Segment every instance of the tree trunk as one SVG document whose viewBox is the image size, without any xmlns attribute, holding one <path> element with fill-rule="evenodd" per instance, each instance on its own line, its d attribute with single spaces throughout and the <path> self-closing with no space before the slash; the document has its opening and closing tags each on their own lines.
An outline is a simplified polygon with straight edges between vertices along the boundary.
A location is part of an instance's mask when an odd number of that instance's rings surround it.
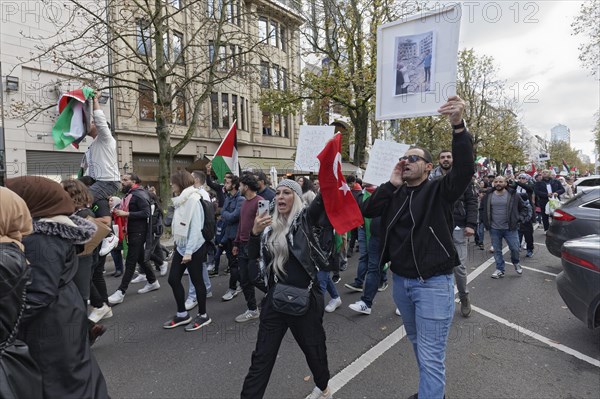
<svg viewBox="0 0 600 399">
<path fill-rule="evenodd" d="M 171 164 L 173 156 L 170 144 L 170 133 L 168 128 L 165 123 L 164 119 L 157 118 L 157 124 L 156 129 L 159 147 L 159 174 L 158 178 L 159 182 L 159 193 L 163 208 L 164 210 L 168 206 L 171 196 L 170 182 L 171 168 Z"/>
<path fill-rule="evenodd" d="M 354 160 L 353 164 L 360 167 L 363 163 L 365 158 L 365 153 L 367 141 L 367 134 L 369 118 L 369 114 L 367 108 L 359 108 L 353 118 L 351 118 L 354 129 L 355 137 Z"/>
</svg>

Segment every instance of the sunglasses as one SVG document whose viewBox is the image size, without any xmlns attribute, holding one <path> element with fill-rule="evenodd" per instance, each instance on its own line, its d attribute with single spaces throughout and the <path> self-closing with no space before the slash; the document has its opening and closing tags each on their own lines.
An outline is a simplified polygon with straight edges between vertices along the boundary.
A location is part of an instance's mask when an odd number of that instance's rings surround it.
<svg viewBox="0 0 600 399">
<path fill-rule="evenodd" d="M 422 160 L 427 163 L 429 163 L 431 162 L 422 157 L 417 155 L 410 155 L 408 156 L 404 156 L 399 158 L 400 161 L 407 161 L 410 163 L 414 163 L 420 161 L 418 160 Z"/>
</svg>

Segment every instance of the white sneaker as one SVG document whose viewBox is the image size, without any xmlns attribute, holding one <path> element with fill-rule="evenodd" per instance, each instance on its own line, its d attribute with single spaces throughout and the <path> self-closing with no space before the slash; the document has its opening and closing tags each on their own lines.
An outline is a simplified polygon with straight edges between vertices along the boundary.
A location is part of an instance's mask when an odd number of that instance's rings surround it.
<svg viewBox="0 0 600 399">
<path fill-rule="evenodd" d="M 228 289 L 224 295 L 222 296 L 222 300 L 225 301 L 229 301 L 231 300 L 238 295 L 238 291 L 236 290 Z"/>
<path fill-rule="evenodd" d="M 334 312 L 337 308 L 341 306 L 342 302 L 341 297 L 337 297 L 330 300 L 328 304 L 325 307 L 325 311 L 329 313 Z"/>
<path fill-rule="evenodd" d="M 211 298 L 213 295 L 212 291 L 208 292 L 207 291 L 206 298 Z"/>
<path fill-rule="evenodd" d="M 146 282 L 147 280 L 145 274 L 139 274 L 134 278 L 132 279 L 130 283 L 135 284 L 135 283 Z"/>
<path fill-rule="evenodd" d="M 109 235 L 111 236 L 105 237 L 102 241 L 102 243 L 101 248 L 99 252 L 99 256 L 104 256 L 109 254 L 112 250 L 118 246 L 119 241 L 118 237 L 113 234 Z"/>
<path fill-rule="evenodd" d="M 165 276 L 167 274 L 168 268 L 168 262 L 164 261 L 160 267 L 160 276 Z"/>
<path fill-rule="evenodd" d="M 191 298 L 187 298 L 185 302 L 185 309 L 188 311 L 192 309 L 198 305 L 198 303 L 196 299 Z"/>
<path fill-rule="evenodd" d="M 151 291 L 158 290 L 160 287 L 160 285 L 158 281 L 153 282 L 155 283 L 149 284 L 151 283 L 146 283 L 146 285 L 142 288 L 137 291 L 139 295 L 140 294 L 143 294 Z"/>
<path fill-rule="evenodd" d="M 397 316 L 401 316 L 401 314 L 398 308 L 396 308 L 395 313 Z"/>
<path fill-rule="evenodd" d="M 206 264 L 207 266 L 207 271 L 209 272 L 214 270 L 215 268 L 215 263 L 208 263 Z"/>
<path fill-rule="evenodd" d="M 317 386 L 313 390 L 305 399 L 332 399 L 332 395 L 331 391 L 329 387 L 327 387 L 325 391 L 321 391 Z"/>
<path fill-rule="evenodd" d="M 254 319 L 258 319 L 260 315 L 260 311 L 258 309 L 253 311 L 248 309 L 242 314 L 238 315 L 235 319 L 235 321 L 239 323 L 243 323 Z"/>
<path fill-rule="evenodd" d="M 186 268 L 184 272 L 184 275 L 189 275 L 189 272 L 187 268 Z"/>
<path fill-rule="evenodd" d="M 109 306 L 105 303 L 102 307 L 98 308 L 93 308 L 88 317 L 88 319 L 94 322 L 94 323 L 98 323 L 100 320 L 109 318 L 113 316 L 111 307 Z"/>
<path fill-rule="evenodd" d="M 489 251 L 491 253 L 495 252 L 494 251 L 494 250 L 493 246 L 490 246 Z"/>
<path fill-rule="evenodd" d="M 363 314 L 370 315 L 371 313 L 371 308 L 367 306 L 365 302 L 361 300 L 359 300 L 353 304 L 349 305 L 349 308 L 355 311 Z"/>
<path fill-rule="evenodd" d="M 121 290 L 117 289 L 108 299 L 109 304 L 112 305 L 119 304 L 123 302 L 125 295 Z"/>
</svg>

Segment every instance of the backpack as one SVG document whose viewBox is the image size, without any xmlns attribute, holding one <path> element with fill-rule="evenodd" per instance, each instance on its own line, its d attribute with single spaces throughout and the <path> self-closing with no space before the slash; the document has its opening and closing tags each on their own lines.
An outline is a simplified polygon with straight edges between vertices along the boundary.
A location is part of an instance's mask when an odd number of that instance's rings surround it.
<svg viewBox="0 0 600 399">
<path fill-rule="evenodd" d="M 203 199 L 200 199 L 204 214 L 204 224 L 201 231 L 204 238 L 207 242 L 211 241 L 215 238 L 216 228 L 216 221 L 215 212 L 213 204 Z"/>
<path fill-rule="evenodd" d="M 158 237 L 162 235 L 164 230 L 163 216 L 163 212 L 157 200 L 154 196 L 150 195 L 151 217 L 150 219 L 152 232 L 155 237 Z"/>
</svg>

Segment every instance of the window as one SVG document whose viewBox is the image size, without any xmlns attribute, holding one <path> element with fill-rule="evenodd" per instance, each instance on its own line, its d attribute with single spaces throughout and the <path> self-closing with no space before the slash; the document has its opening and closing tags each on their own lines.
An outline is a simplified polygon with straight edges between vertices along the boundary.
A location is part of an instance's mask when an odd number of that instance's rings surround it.
<svg viewBox="0 0 600 399">
<path fill-rule="evenodd" d="M 222 97 L 221 112 L 222 122 L 222 126 L 225 127 L 229 127 L 230 123 L 229 118 L 229 104 L 228 95 L 227 93 L 223 93 L 221 97 Z"/>
<path fill-rule="evenodd" d="M 219 70 L 221 71 L 225 71 L 227 70 L 227 66 L 226 61 L 227 63 L 226 57 L 227 59 L 226 47 L 224 46 L 220 46 L 219 49 Z"/>
<path fill-rule="evenodd" d="M 270 63 L 262 61 L 260 65 L 260 84 L 262 88 L 269 88 L 269 64 Z"/>
<path fill-rule="evenodd" d="M 139 87 L 139 116 L 140 120 L 148 120 L 152 121 L 155 119 L 154 98 L 154 92 L 148 81 L 144 81 L 140 80 L 138 83 Z"/>
<path fill-rule="evenodd" d="M 280 46 L 281 50 L 285 52 L 287 51 L 286 42 L 286 30 L 284 26 L 281 26 L 280 29 Z"/>
<path fill-rule="evenodd" d="M 227 20 L 232 23 L 235 24 L 236 22 L 239 18 L 239 14 L 237 7 L 237 0 L 228 0 L 227 7 Z"/>
<path fill-rule="evenodd" d="M 584 205 L 582 206 L 586 208 L 596 209 L 600 209 L 600 200 L 596 200 L 588 203 Z"/>
<path fill-rule="evenodd" d="M 181 0 L 168 0 L 168 3 L 172 6 L 178 9 L 182 8 L 181 7 Z"/>
<path fill-rule="evenodd" d="M 175 108 L 173 114 L 173 123 L 180 125 L 186 125 L 186 110 L 185 97 L 182 92 L 178 92 L 175 97 Z"/>
<path fill-rule="evenodd" d="M 240 97 L 240 126 L 241 130 L 246 130 L 245 111 L 245 99 L 242 97 Z"/>
<path fill-rule="evenodd" d="M 272 118 L 271 114 L 267 112 L 263 112 L 262 119 L 262 129 L 263 135 L 267 135 L 271 136 L 272 134 L 272 130 L 271 126 Z"/>
<path fill-rule="evenodd" d="M 184 63 L 184 60 L 182 52 L 183 50 L 183 34 L 182 34 L 178 32 L 173 32 L 173 38 L 172 49 L 174 62 L 180 64 Z"/>
<path fill-rule="evenodd" d="M 282 137 L 288 138 L 289 137 L 288 124 L 288 116 L 282 116 L 281 122 L 282 128 L 281 127 L 282 133 Z"/>
<path fill-rule="evenodd" d="M 213 41 L 209 41 L 209 45 L 208 49 L 209 53 L 209 63 L 211 63 L 211 65 L 214 61 L 215 53 L 215 48 L 214 43 Z"/>
<path fill-rule="evenodd" d="M 232 95 L 232 121 L 238 119 L 238 96 L 233 94 Z M 238 124 L 239 126 L 239 122 L 238 120 Z"/>
<path fill-rule="evenodd" d="M 210 97 L 211 105 L 211 124 L 212 128 L 216 128 L 220 127 L 219 121 L 218 102 L 218 94 L 213 92 Z"/>
<path fill-rule="evenodd" d="M 280 124 L 281 116 L 279 115 L 275 115 L 273 119 L 274 121 L 273 135 L 276 136 L 281 136 L 281 122 Z"/>
<path fill-rule="evenodd" d="M 214 1 L 216 0 L 208 0 L 207 3 L 207 15 L 208 17 L 212 17 L 214 14 Z"/>
<path fill-rule="evenodd" d="M 272 86 L 271 87 L 276 90 L 280 90 L 279 79 L 279 66 L 275 65 L 272 65 L 271 70 L 271 82 Z"/>
<path fill-rule="evenodd" d="M 270 28 L 269 35 L 269 44 L 275 47 L 277 47 L 278 43 L 277 36 L 278 38 L 278 23 L 274 21 L 271 21 L 270 24 L 271 30 Z"/>
<path fill-rule="evenodd" d="M 259 17 L 258 26 L 259 41 L 266 41 L 267 37 L 267 19 L 264 17 Z"/>
<path fill-rule="evenodd" d="M 229 65 L 231 70 L 235 70 L 237 66 L 237 57 L 236 46 L 232 46 L 234 45 L 230 46 L 230 54 Z"/>
<path fill-rule="evenodd" d="M 286 90 L 288 89 L 287 76 L 287 71 L 285 68 L 281 68 L 281 88 L 282 90 Z"/>
<path fill-rule="evenodd" d="M 168 62 L 169 60 L 169 44 L 168 33 L 164 33 L 163 36 L 163 54 L 165 62 Z"/>
<path fill-rule="evenodd" d="M 144 20 L 138 20 L 137 23 L 136 41 L 137 49 L 138 53 L 150 56 L 152 52 L 152 47 L 150 23 Z"/>
</svg>

